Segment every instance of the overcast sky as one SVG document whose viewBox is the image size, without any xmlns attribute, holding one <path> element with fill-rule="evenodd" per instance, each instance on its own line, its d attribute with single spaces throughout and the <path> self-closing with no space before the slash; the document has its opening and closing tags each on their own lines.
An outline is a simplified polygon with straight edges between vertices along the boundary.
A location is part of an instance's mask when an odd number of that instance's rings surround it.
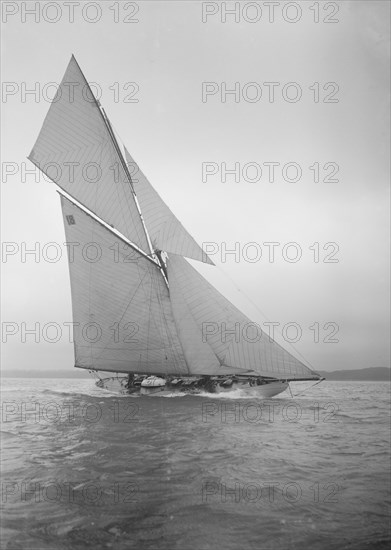
<svg viewBox="0 0 391 550">
<path fill-rule="evenodd" d="M 73 52 L 88 80 L 97 83 L 103 106 L 126 146 L 159 193 L 199 243 L 214 242 L 216 269 L 198 264 L 201 272 L 221 291 L 256 322 L 298 323 L 303 335 L 294 346 L 316 371 L 389 365 L 388 215 L 389 181 L 389 5 L 387 1 L 345 2 L 281 2 L 275 6 L 274 21 L 265 2 L 240 3 L 236 16 L 223 13 L 235 3 L 159 1 L 83 3 L 74 6 L 74 23 L 70 22 L 70 9 L 61 2 L 41 3 L 36 15 L 25 13 L 25 7 L 33 8 L 36 2 L 2 2 L 3 154 L 2 200 L 2 238 L 14 255 L 3 256 L 3 323 L 17 322 L 16 334 L 9 335 L 3 349 L 5 368 L 72 368 L 73 350 L 64 324 L 72 320 L 69 277 L 60 204 L 55 185 L 21 172 L 34 167 L 26 158 L 37 137 L 55 88 L 47 83 L 59 83 Z M 61 340 L 51 345 L 41 333 L 38 344 L 31 335 L 22 343 L 22 327 L 43 326 L 50 321 L 64 328 Z M 23 259 L 23 247 L 33 248 L 36 241 L 42 247 L 52 241 L 63 247 L 61 260 L 51 263 L 40 254 L 36 263 L 32 254 Z M 231 170 L 239 162 L 239 182 L 233 174 L 222 177 L 222 162 Z M 295 183 L 294 165 L 282 172 L 285 163 L 296 163 L 303 174 Z M 280 162 L 271 183 L 266 162 Z M 222 250 L 236 247 L 241 257 L 222 256 Z M 270 260 L 268 242 L 278 242 L 273 264 Z M 236 86 L 240 96 L 221 94 L 226 89 Z M 320 343 L 314 342 L 314 323 L 319 323 Z M 323 342 L 336 326 L 336 342 Z M 274 103 L 269 99 L 270 83 L 274 81 Z M 283 256 L 295 257 L 295 250 L 302 254 L 295 263 Z M 250 261 L 259 249 L 263 253 L 258 262 Z M 203 82 L 208 82 L 209 95 L 202 95 Z M 297 243 L 296 248 L 283 249 L 290 242 Z M 314 261 L 317 247 L 319 242 L 319 262 Z M 262 177 L 255 171 L 257 166 L 263 167 Z M 314 181 L 318 165 L 320 182 Z M 24 92 L 36 88 L 36 95 Z"/>
</svg>

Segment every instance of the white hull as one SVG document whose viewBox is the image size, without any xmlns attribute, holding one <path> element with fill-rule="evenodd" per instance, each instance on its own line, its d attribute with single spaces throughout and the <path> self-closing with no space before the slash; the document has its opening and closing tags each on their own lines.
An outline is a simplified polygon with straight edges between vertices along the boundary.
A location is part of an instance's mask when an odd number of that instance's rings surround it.
<svg viewBox="0 0 391 550">
<path fill-rule="evenodd" d="M 182 394 L 196 394 L 205 393 L 204 388 L 178 387 L 173 387 L 166 385 L 155 386 L 151 384 L 144 383 L 138 387 L 127 389 L 128 377 L 118 376 L 120 377 L 111 377 L 102 379 L 97 382 L 98 387 L 123 395 L 130 394 L 151 396 L 161 394 L 171 394 L 175 393 Z M 238 392 L 238 397 L 245 395 L 257 398 L 271 398 L 285 391 L 289 386 L 288 382 L 280 381 L 275 381 L 260 385 L 250 385 L 248 382 L 243 381 L 235 383 L 228 387 L 217 385 L 211 394 L 221 394 Z"/>
<path fill-rule="evenodd" d="M 217 393 L 224 393 L 230 391 L 240 390 L 240 392 L 249 395 L 256 397 L 265 398 L 270 398 L 275 396 L 285 391 L 289 386 L 288 382 L 277 381 L 275 382 L 271 382 L 267 384 L 259 386 L 251 386 L 248 384 L 236 384 L 228 390 L 227 389 L 219 388 Z"/>
</svg>

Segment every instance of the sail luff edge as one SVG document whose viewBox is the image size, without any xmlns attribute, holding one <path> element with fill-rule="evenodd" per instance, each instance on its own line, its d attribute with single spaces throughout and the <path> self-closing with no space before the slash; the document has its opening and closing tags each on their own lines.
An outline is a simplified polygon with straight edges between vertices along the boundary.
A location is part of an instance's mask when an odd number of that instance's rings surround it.
<svg viewBox="0 0 391 550">
<path fill-rule="evenodd" d="M 153 254 L 153 249 L 151 244 L 151 240 L 145 223 L 142 215 L 140 207 L 136 198 L 136 195 L 132 181 L 126 162 L 123 156 L 116 138 L 110 121 L 103 107 L 100 102 L 96 98 L 90 86 L 90 85 L 73 53 L 71 58 L 73 58 L 79 70 L 87 84 L 88 88 L 101 116 L 108 131 L 110 137 L 115 149 L 120 162 L 123 168 L 128 179 L 129 184 L 131 189 L 136 207 L 140 217 L 142 226 L 144 230 L 148 245 L 150 248 L 150 253 Z"/>
<path fill-rule="evenodd" d="M 169 286 L 164 267 L 164 265 L 160 257 L 156 254 L 152 245 L 152 241 L 147 228 L 144 218 L 142 214 L 141 207 L 136 194 L 126 160 L 123 155 L 114 132 L 111 122 L 104 109 L 104 108 L 97 105 L 103 117 L 113 143 L 120 161 L 124 170 L 133 195 L 133 199 L 137 209 L 150 251 L 150 255 L 155 255 L 165 282 L 167 287 Z"/>
</svg>

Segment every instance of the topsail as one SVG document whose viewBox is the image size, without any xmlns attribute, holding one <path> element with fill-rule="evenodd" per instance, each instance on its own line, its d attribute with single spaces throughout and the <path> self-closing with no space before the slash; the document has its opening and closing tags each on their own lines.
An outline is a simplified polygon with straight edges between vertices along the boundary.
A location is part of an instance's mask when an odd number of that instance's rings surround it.
<svg viewBox="0 0 391 550">
<path fill-rule="evenodd" d="M 133 195 L 132 190 L 115 146 L 110 135 L 106 122 L 97 102 L 93 96 L 88 84 L 73 55 L 55 97 L 51 105 L 37 140 L 28 158 L 43 172 L 66 192 L 108 224 L 113 226 L 132 242 L 146 252 L 149 252 L 147 237 Z"/>
</svg>

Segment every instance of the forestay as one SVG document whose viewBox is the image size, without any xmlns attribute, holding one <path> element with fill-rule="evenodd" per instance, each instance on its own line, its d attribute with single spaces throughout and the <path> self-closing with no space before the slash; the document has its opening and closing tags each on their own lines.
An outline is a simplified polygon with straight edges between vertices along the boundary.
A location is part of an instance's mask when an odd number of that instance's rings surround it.
<svg viewBox="0 0 391 550">
<path fill-rule="evenodd" d="M 191 317 L 198 330 L 197 335 L 200 347 L 207 343 L 223 365 L 254 371 L 258 374 L 267 377 L 274 377 L 282 379 L 319 379 L 318 375 L 312 371 L 271 338 L 213 287 L 182 257 L 175 255 L 170 255 L 167 264 L 171 295 L 181 295 L 186 306 L 187 313 L 180 313 L 184 319 Z M 174 305 L 174 318 L 177 311 Z"/>
<path fill-rule="evenodd" d="M 157 265 L 126 244 L 114 234 L 62 195 L 61 201 L 67 242 L 73 245 L 68 245 L 73 315 L 74 322 L 75 362 L 77 367 L 118 372 L 136 372 L 148 374 L 189 374 L 174 323 L 167 287 Z"/>
</svg>

